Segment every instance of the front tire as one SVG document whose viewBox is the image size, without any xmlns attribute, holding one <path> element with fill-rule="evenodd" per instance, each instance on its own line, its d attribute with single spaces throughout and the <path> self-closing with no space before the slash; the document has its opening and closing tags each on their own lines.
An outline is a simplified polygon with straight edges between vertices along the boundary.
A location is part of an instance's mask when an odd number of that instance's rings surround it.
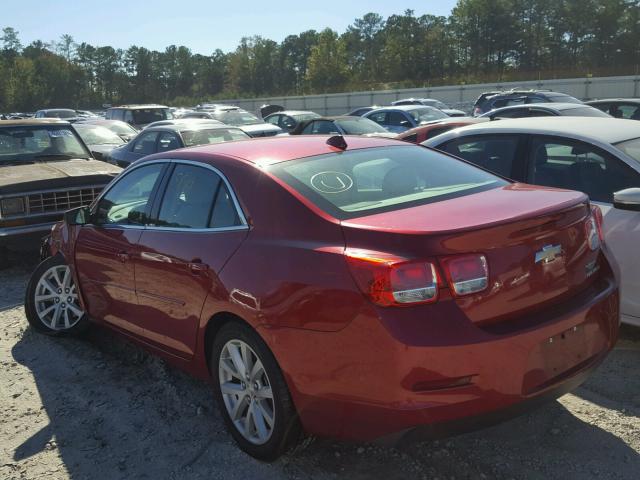
<svg viewBox="0 0 640 480">
<path fill-rule="evenodd" d="M 218 333 L 214 341 L 210 363 L 216 399 L 227 428 L 240 448 L 251 456 L 264 461 L 274 461 L 301 439 L 301 429 L 297 414 L 281 371 L 273 355 L 258 334 L 247 326 L 233 322 L 224 325 Z"/>
<path fill-rule="evenodd" d="M 25 301 L 25 310 L 26 316 L 32 328 L 41 333 L 52 335 L 70 335 L 77 334 L 85 330 L 89 323 L 88 319 L 79 302 L 79 293 L 70 269 L 61 256 L 57 255 L 46 259 L 40 263 L 32 274 L 27 287 Z"/>
</svg>

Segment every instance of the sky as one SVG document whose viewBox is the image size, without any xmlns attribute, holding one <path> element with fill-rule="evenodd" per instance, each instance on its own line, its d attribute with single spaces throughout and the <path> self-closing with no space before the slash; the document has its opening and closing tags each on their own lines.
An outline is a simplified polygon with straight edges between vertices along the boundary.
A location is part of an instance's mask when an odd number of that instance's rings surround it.
<svg viewBox="0 0 640 480">
<path fill-rule="evenodd" d="M 314 2 L 283 0 L 243 0 L 239 1 L 191 0 L 156 0 L 152 2 L 130 0 L 82 1 L 19 0 L 4 3 L 0 17 L 0 28 L 11 27 L 19 31 L 21 42 L 25 45 L 35 40 L 47 42 L 58 39 L 63 34 L 70 34 L 77 43 L 86 42 L 95 46 L 112 46 L 116 48 L 127 48 L 132 45 L 142 46 L 154 50 L 162 50 L 170 44 L 188 46 L 193 52 L 208 55 L 218 48 L 226 52 L 234 50 L 243 36 L 259 35 L 279 42 L 289 35 L 312 29 L 319 30 L 329 27 L 341 33 L 356 19 L 368 12 L 377 12 L 385 18 L 412 8 L 417 16 L 425 14 L 448 15 L 456 4 L 455 0 L 404 1 L 400 0 L 367 0 L 363 1 L 325 0 Z"/>
</svg>

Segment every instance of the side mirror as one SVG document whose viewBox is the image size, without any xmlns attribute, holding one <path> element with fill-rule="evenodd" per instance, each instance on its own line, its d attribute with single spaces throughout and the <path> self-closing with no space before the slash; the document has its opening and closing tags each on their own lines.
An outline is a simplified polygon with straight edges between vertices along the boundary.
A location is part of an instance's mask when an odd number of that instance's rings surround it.
<svg viewBox="0 0 640 480">
<path fill-rule="evenodd" d="M 613 207 L 622 210 L 636 211 L 640 212 L 640 188 L 629 188 L 614 193 Z"/>
<path fill-rule="evenodd" d="M 89 223 L 91 213 L 89 207 L 79 207 L 66 211 L 64 215 L 64 222 L 68 225 L 84 225 Z"/>
</svg>

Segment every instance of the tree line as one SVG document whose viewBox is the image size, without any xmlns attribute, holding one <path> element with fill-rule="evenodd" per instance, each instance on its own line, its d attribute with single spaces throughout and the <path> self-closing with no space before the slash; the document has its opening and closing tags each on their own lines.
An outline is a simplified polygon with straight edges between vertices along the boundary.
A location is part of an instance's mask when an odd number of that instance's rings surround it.
<svg viewBox="0 0 640 480">
<path fill-rule="evenodd" d="M 418 15 L 412 10 L 385 18 L 373 12 L 356 19 L 342 34 L 328 28 L 321 31 L 311 30 L 288 36 L 280 43 L 260 36 L 242 38 L 235 51 L 226 52 L 216 49 L 209 55 L 195 54 L 188 47 L 171 45 L 161 52 L 134 45 L 126 49 L 78 43 L 68 34 L 49 44 L 39 40 L 23 47 L 17 30 L 11 27 L 3 28 L 0 40 L 0 111 L 26 111 L 48 107 L 95 108 L 105 103 L 158 102 L 176 105 L 190 105 L 206 100 L 276 95 L 295 95 L 360 90 L 571 76 L 590 74 L 637 74 L 640 62 L 640 0 L 459 0 L 449 16 Z"/>
</svg>

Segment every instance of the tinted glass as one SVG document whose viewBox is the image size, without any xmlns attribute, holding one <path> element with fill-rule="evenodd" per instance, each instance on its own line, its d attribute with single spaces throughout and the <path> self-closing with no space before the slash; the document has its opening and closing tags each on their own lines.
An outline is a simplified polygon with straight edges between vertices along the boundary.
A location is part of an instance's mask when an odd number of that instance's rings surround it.
<svg viewBox="0 0 640 480">
<path fill-rule="evenodd" d="M 70 126 L 62 125 L 63 126 L 47 125 L 48 126 L 0 127 L 0 164 L 4 162 L 27 162 L 43 158 L 58 159 L 71 158 L 89 158 L 90 154 L 82 144 Z"/>
<path fill-rule="evenodd" d="M 154 164 L 135 169 L 121 176 L 98 203 L 95 220 L 97 224 L 144 225 L 146 221 L 146 210 L 150 200 L 150 196 L 163 168 L 163 164 Z"/>
<path fill-rule="evenodd" d="M 496 176 L 434 151 L 414 146 L 401 146 L 372 148 L 311 157 L 283 162 L 269 167 L 269 171 L 286 182 L 315 204 L 337 218 L 343 219 L 400 209 L 462 196 L 508 184 Z"/>
<path fill-rule="evenodd" d="M 384 133 L 388 131 L 375 122 L 366 118 L 354 118 L 352 119 L 346 119 L 336 120 L 336 123 L 344 130 L 346 134 L 353 135 L 360 135 L 372 133 Z"/>
<path fill-rule="evenodd" d="M 335 134 L 340 133 L 338 129 L 333 122 L 329 121 L 314 121 L 304 129 L 303 133 L 318 134 Z"/>
<path fill-rule="evenodd" d="M 612 104 L 609 109 L 609 114 L 617 118 L 631 119 L 636 120 L 640 120 L 640 105 L 636 104 Z"/>
<path fill-rule="evenodd" d="M 529 108 L 517 108 L 515 109 L 508 109 L 492 113 L 488 116 L 493 119 L 498 118 L 521 118 L 529 116 Z"/>
<path fill-rule="evenodd" d="M 229 141 L 242 140 L 250 138 L 246 133 L 239 129 L 233 128 L 214 128 L 210 129 L 201 129 L 190 131 L 182 131 L 181 133 L 185 146 L 188 147 L 199 145 L 212 144 L 220 143 Z"/>
<path fill-rule="evenodd" d="M 487 135 L 479 137 L 465 137 L 449 142 L 441 148 L 445 151 L 491 171 L 506 177 L 512 176 L 512 169 L 519 140 L 517 136 L 502 135 L 492 136 Z"/>
<path fill-rule="evenodd" d="M 392 111 L 387 113 L 386 121 L 385 121 L 387 125 L 394 126 L 401 126 L 408 127 L 413 126 L 405 114 L 401 112 Z"/>
<path fill-rule="evenodd" d="M 625 188 L 636 187 L 640 186 L 637 173 L 618 159 L 610 156 L 587 144 L 562 140 L 537 138 L 532 141 L 529 170 L 529 183 L 581 191 L 587 194 L 593 201 L 612 202 L 614 192 Z"/>
<path fill-rule="evenodd" d="M 182 146 L 180 140 L 176 134 L 172 132 L 160 132 L 157 147 L 159 152 L 174 150 L 179 148 Z"/>
<path fill-rule="evenodd" d="M 265 122 L 275 125 L 278 125 L 281 115 L 272 115 L 265 119 Z"/>
<path fill-rule="evenodd" d="M 149 109 L 136 109 L 131 112 L 134 124 L 139 125 L 145 125 L 157 121 L 172 119 L 174 117 L 168 109 L 158 108 L 151 108 Z"/>
<path fill-rule="evenodd" d="M 213 228 L 223 228 L 241 225 L 239 217 L 231 196 L 224 182 L 221 182 L 217 193 L 209 226 Z"/>
<path fill-rule="evenodd" d="M 136 140 L 133 148 L 133 152 L 137 154 L 144 155 L 155 153 L 156 145 L 156 141 L 158 136 L 158 132 L 149 132 L 145 133 L 142 133 Z"/>
<path fill-rule="evenodd" d="M 545 95 L 545 96 L 549 102 L 563 103 L 571 103 L 582 104 L 583 102 L 571 96 L 562 94 L 550 95 L 549 94 Z"/>
<path fill-rule="evenodd" d="M 376 112 L 371 114 L 366 117 L 367 118 L 381 125 L 385 125 L 387 122 L 386 118 L 387 116 L 386 112 Z"/>
</svg>

